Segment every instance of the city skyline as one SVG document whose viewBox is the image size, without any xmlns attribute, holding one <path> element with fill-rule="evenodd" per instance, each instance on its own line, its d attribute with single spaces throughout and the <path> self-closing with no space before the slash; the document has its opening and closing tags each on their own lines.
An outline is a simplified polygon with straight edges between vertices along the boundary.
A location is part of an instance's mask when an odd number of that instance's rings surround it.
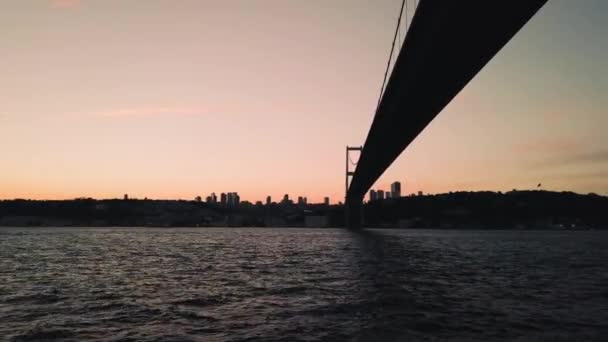
<svg viewBox="0 0 608 342">
<path fill-rule="evenodd" d="M 372 6 L 363 0 L 296 3 L 266 0 L 263 6 L 242 1 L 181 1 L 179 7 L 163 1 L 45 1 L 23 0 L 4 4 L 0 19 L 8 28 L 1 33 L 0 132 L 3 160 L 0 176 L 0 198 L 67 199 L 79 197 L 114 198 L 126 193 L 136 198 L 194 199 L 204 189 L 240 189 L 242 200 L 261 201 L 268 195 L 279 200 L 287 189 L 320 204 L 327 195 L 336 203 L 343 200 L 343 148 L 363 143 L 371 121 L 399 7 L 399 1 L 385 1 Z M 608 139 L 605 135 L 608 80 L 606 64 L 608 24 L 601 15 L 608 10 L 608 3 L 598 0 L 579 2 L 556 0 L 550 2 L 444 110 L 372 188 L 389 190 L 391 179 L 407 179 L 408 192 L 436 193 L 463 190 L 527 190 L 542 182 L 543 189 L 608 194 Z"/>
</svg>

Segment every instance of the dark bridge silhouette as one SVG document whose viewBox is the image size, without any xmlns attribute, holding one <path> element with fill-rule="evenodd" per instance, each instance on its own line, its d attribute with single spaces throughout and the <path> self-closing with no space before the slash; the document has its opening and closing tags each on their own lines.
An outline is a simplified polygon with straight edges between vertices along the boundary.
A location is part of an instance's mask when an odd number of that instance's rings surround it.
<svg viewBox="0 0 608 342">
<path fill-rule="evenodd" d="M 366 193 L 372 185 L 414 139 L 535 14 L 548 0 L 421 0 L 418 6 L 376 113 L 346 196 L 347 224 L 350 228 L 358 228 L 361 224 L 361 204 Z"/>
</svg>

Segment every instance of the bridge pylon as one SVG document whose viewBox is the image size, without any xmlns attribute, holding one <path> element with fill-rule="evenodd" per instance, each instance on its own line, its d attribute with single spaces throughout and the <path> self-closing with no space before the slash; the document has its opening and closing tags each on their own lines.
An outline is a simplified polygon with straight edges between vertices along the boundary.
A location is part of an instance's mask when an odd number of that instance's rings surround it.
<svg viewBox="0 0 608 342">
<path fill-rule="evenodd" d="M 348 193 L 350 181 L 355 173 L 353 169 L 351 172 L 351 164 L 356 167 L 357 163 L 353 162 L 350 156 L 351 152 L 361 152 L 364 148 L 361 146 L 354 147 L 348 146 L 346 148 L 346 164 L 345 187 L 345 223 L 347 228 L 354 229 L 358 229 L 362 227 L 363 217 L 362 206 L 363 198 L 357 199 L 349 198 Z"/>
</svg>

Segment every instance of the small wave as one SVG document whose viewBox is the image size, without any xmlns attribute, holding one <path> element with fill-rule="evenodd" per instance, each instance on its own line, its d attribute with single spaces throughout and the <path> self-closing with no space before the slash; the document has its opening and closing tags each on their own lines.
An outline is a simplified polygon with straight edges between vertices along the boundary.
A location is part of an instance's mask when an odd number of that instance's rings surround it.
<svg viewBox="0 0 608 342">
<path fill-rule="evenodd" d="M 53 329 L 48 327 L 37 325 L 28 331 L 22 334 L 14 336 L 11 340 L 16 342 L 21 341 L 42 341 L 51 340 L 66 339 L 74 336 L 73 332 L 69 330 L 63 329 Z"/>
<path fill-rule="evenodd" d="M 223 304 L 227 302 L 227 300 L 220 298 L 208 297 L 210 298 L 192 298 L 183 300 L 179 300 L 172 303 L 172 304 L 179 305 L 199 307 L 203 307 L 207 306 Z"/>
<path fill-rule="evenodd" d="M 103 300 L 112 300 L 121 299 L 122 297 L 116 294 L 112 293 L 101 293 L 99 294 L 95 294 L 95 295 L 94 299 L 102 301 Z"/>
<path fill-rule="evenodd" d="M 292 286 L 290 287 L 286 287 L 274 289 L 270 291 L 272 294 L 279 295 L 285 295 L 299 293 L 304 293 L 310 290 L 310 288 L 309 287 L 299 286 Z"/>
<path fill-rule="evenodd" d="M 128 311 L 137 308 L 136 306 L 128 304 L 122 303 L 106 303 L 108 304 L 91 305 L 87 305 L 82 311 L 93 312 L 113 311 L 115 310 Z"/>
<path fill-rule="evenodd" d="M 191 311 L 177 311 L 176 310 L 175 315 L 180 316 L 178 317 L 194 320 L 205 320 L 211 322 L 216 322 L 220 320 L 214 317 L 202 314 Z"/>
<path fill-rule="evenodd" d="M 117 311 L 113 310 L 112 314 L 104 317 L 102 321 L 106 323 L 110 322 L 122 324 L 142 324 L 152 322 L 158 320 L 163 320 L 167 316 L 167 312 L 156 308 L 142 307 L 129 305 L 124 307 L 123 307 Z"/>
<path fill-rule="evenodd" d="M 4 303 L 17 304 L 32 302 L 38 304 L 50 304 L 54 303 L 59 302 L 66 298 L 53 293 L 35 293 L 37 294 L 19 295 L 9 297 L 4 300 Z"/>
</svg>

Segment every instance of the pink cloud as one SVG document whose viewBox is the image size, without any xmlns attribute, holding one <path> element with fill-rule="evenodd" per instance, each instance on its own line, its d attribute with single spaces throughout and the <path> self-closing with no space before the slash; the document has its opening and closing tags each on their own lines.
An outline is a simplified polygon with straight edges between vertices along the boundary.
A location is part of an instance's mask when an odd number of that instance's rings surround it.
<svg viewBox="0 0 608 342">
<path fill-rule="evenodd" d="M 279 109 L 275 108 L 271 111 L 263 107 L 252 105 L 243 106 L 231 104 L 218 106 L 213 104 L 207 105 L 196 105 L 174 106 L 144 106 L 117 108 L 99 111 L 87 112 L 87 115 L 99 117 L 114 118 L 151 117 L 161 117 L 169 116 L 174 117 L 197 116 L 205 116 L 209 115 L 218 116 L 235 116 L 240 118 L 255 115 L 262 115 L 270 113 L 285 113 Z M 82 112 L 73 114 L 81 115 Z"/>
<path fill-rule="evenodd" d="M 95 112 L 94 116 L 108 117 L 115 118 L 138 117 L 163 116 L 191 116 L 207 114 L 208 111 L 202 108 L 190 107 L 155 107 L 145 108 L 129 108 L 109 110 L 105 111 Z"/>
<path fill-rule="evenodd" d="M 81 0 L 53 0 L 52 3 L 54 7 L 61 8 L 71 8 L 79 6 L 81 4 Z"/>
<path fill-rule="evenodd" d="M 563 137 L 545 137 L 539 139 L 520 143 L 515 145 L 512 149 L 517 153 L 522 153 L 550 155 L 554 154 L 571 153 L 583 151 L 587 148 L 587 145 L 580 140 Z"/>
<path fill-rule="evenodd" d="M 535 167 L 579 166 L 584 165 L 608 165 L 608 150 L 604 147 L 599 147 L 588 141 L 583 138 L 549 137 L 545 137 L 519 144 L 513 146 L 513 151 L 517 156 L 529 159 Z"/>
</svg>

